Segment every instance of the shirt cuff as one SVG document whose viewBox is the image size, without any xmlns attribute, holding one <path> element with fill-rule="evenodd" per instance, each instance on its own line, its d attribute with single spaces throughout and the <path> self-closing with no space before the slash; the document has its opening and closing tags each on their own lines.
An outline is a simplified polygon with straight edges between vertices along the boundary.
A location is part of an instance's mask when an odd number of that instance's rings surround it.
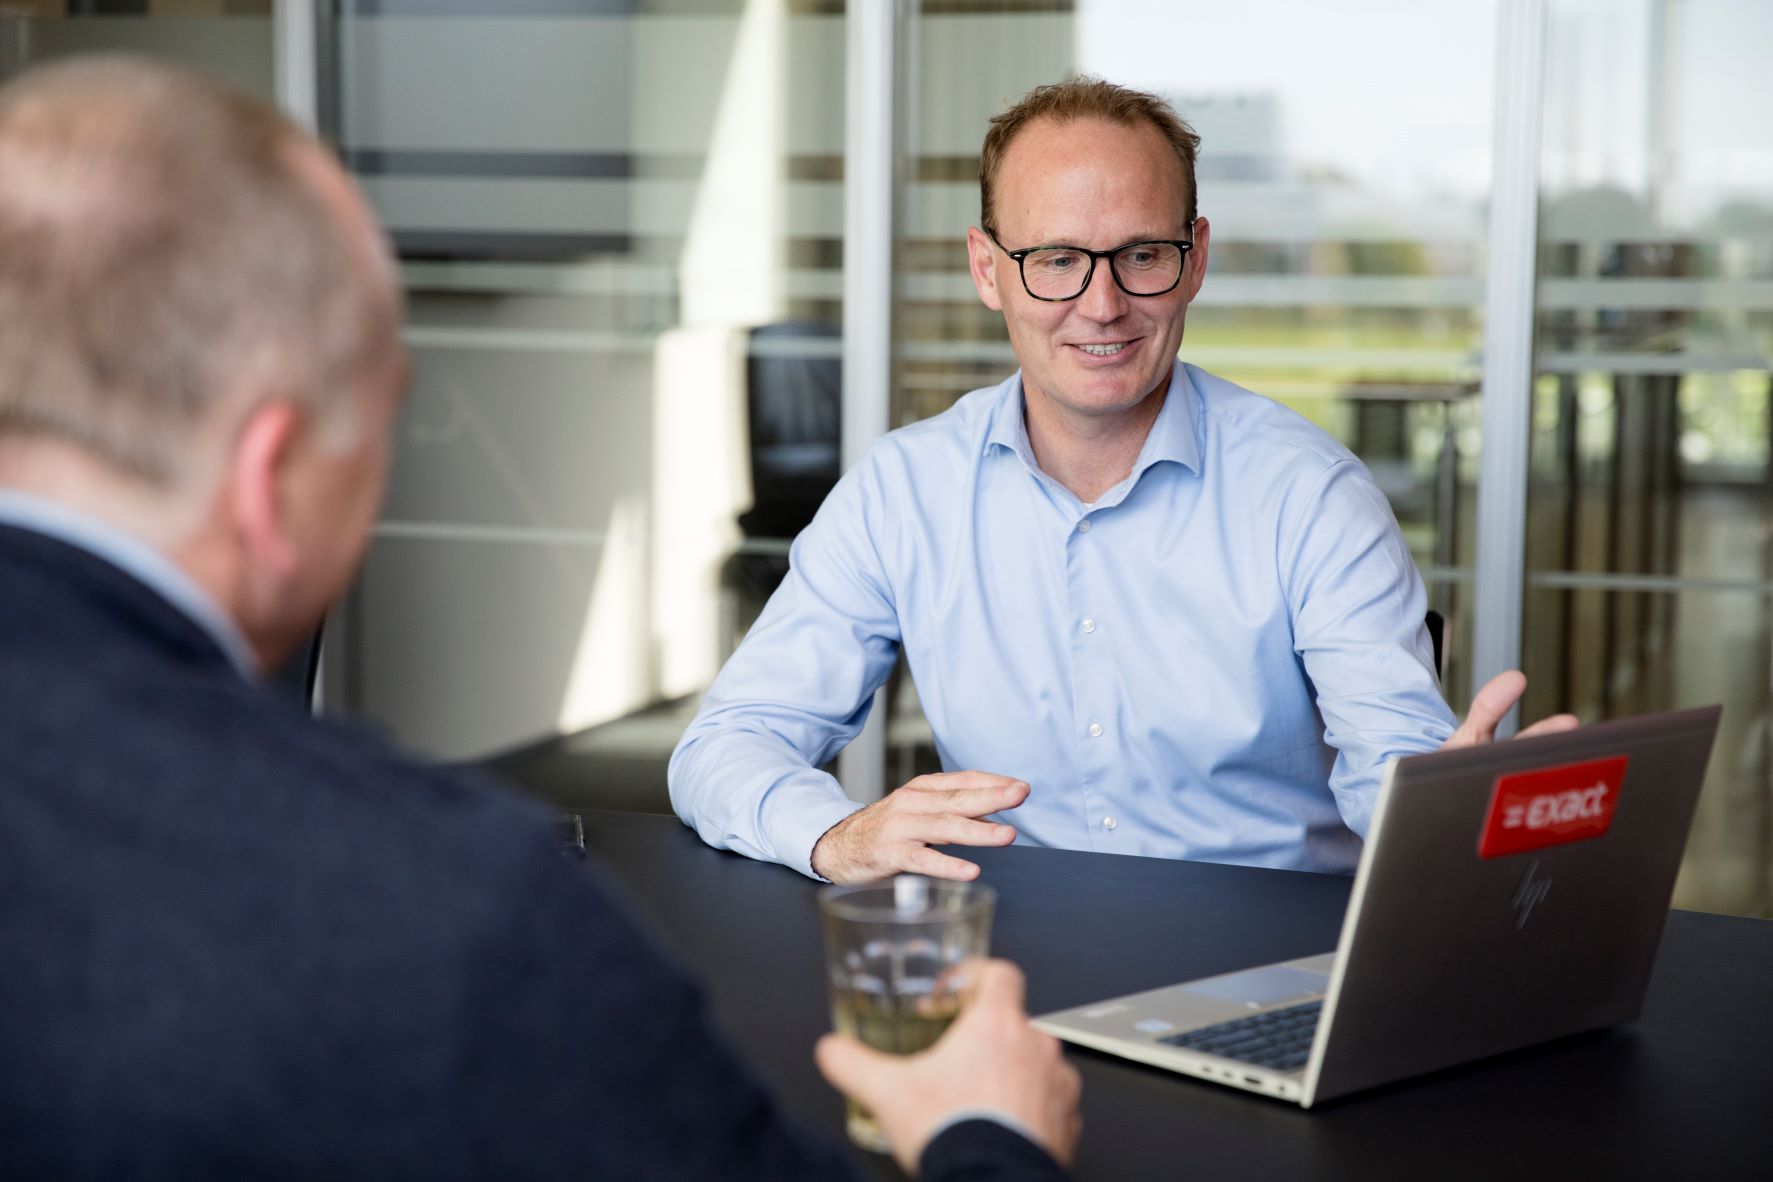
<svg viewBox="0 0 1773 1182">
<path fill-rule="evenodd" d="M 811 857 L 814 846 L 831 827 L 864 807 L 857 802 L 822 791 L 816 795 L 804 794 L 793 800 L 772 799 L 771 806 L 779 815 L 772 825 L 771 839 L 778 857 L 782 863 L 817 881 L 828 881 L 811 869 Z"/>
</svg>

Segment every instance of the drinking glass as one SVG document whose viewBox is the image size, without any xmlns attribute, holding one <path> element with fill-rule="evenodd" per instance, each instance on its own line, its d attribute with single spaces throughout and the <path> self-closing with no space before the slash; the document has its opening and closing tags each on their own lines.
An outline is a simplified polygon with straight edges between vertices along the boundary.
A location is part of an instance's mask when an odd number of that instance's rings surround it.
<svg viewBox="0 0 1773 1182">
<path fill-rule="evenodd" d="M 825 934 L 827 966 L 834 1027 L 877 1050 L 910 1055 L 935 1043 L 962 1008 L 969 986 L 969 963 L 987 956 L 996 892 L 979 884 L 903 875 L 887 881 L 826 887 L 819 894 Z M 847 1112 L 846 1126 L 853 1143 L 878 1153 L 890 1149 L 871 1115 L 851 1099 Z"/>
</svg>

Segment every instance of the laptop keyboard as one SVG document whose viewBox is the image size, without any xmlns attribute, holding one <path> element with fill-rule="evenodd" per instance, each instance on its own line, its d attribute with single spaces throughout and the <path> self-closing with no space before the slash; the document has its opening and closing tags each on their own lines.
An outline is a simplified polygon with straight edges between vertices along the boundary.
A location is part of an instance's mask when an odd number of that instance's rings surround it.
<svg viewBox="0 0 1773 1182">
<path fill-rule="evenodd" d="M 1268 1011 L 1171 1036 L 1160 1040 L 1165 1044 L 1281 1071 L 1301 1069 L 1307 1061 L 1322 1007 L 1322 999 L 1309 1002 Z"/>
</svg>

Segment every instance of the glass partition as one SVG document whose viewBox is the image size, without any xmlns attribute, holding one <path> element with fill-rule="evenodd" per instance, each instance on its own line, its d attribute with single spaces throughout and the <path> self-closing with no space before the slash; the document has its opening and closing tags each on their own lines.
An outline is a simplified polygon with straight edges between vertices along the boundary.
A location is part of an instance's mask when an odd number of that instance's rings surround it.
<svg viewBox="0 0 1773 1182">
<path fill-rule="evenodd" d="M 0 82 L 32 63 L 81 52 L 128 51 L 166 58 L 213 76 L 269 102 L 275 102 L 273 0 L 0 0 Z"/>
<path fill-rule="evenodd" d="M 1773 487 L 1769 480 L 1769 405 L 1773 382 L 1773 132 L 1765 121 L 1763 47 L 1773 41 L 1773 7 L 1726 0 L 1618 3 L 1558 0 L 1550 5 L 1543 158 L 1538 335 L 1524 628 L 1530 716 L 1567 708 L 1590 720 L 1719 700 L 1727 706 L 1675 903 L 1684 907 L 1766 914 L 1773 903 L 1773 765 L 1769 758 Z"/>
<path fill-rule="evenodd" d="M 332 135 L 389 228 L 401 255 L 416 372 L 386 507 L 362 577 L 336 629 L 331 700 L 442 758 L 479 757 L 558 734 L 578 753 L 602 754 L 602 771 L 562 786 L 563 800 L 664 807 L 664 764 L 701 690 L 785 568 L 786 543 L 836 479 L 840 393 L 843 16 L 826 5 L 767 0 L 686 3 L 432 5 L 389 1 L 336 4 L 327 36 L 333 58 L 322 106 Z"/>
<path fill-rule="evenodd" d="M 838 0 L 625 0 L 621 3 L 335 0 L 319 5 L 321 122 L 389 227 L 401 257 L 416 375 L 386 509 L 359 584 L 329 625 L 326 701 L 439 758 L 479 758 L 553 738 L 562 802 L 664 808 L 664 763 L 701 690 L 783 573 L 788 543 L 836 478 L 842 418 L 846 6 Z M 1448 629 L 1445 683 L 1458 710 L 1467 694 L 1487 230 L 1499 0 L 1257 0 L 1233 7 L 1192 0 L 909 0 L 892 105 L 901 115 L 897 208 L 895 237 L 893 426 L 931 415 L 1015 366 L 1000 319 L 977 302 L 965 272 L 964 231 L 977 219 L 977 154 L 988 118 L 1030 87 L 1080 69 L 1168 95 L 1202 135 L 1199 206 L 1215 227 L 1211 265 L 1182 356 L 1296 408 L 1360 453 L 1389 496 Z M 1524 718 L 1570 708 L 1588 720 L 1717 700 L 1727 709 L 1676 903 L 1711 910 L 1773 914 L 1773 136 L 1758 101 L 1773 8 L 1750 0 L 1549 0 L 1528 498 L 1523 661 L 1531 682 Z M 270 0 L 0 0 L 0 79 L 42 58 L 102 47 L 164 54 L 272 99 L 275 47 Z M 913 686 L 901 677 L 888 689 L 887 787 L 936 765 Z"/>
<path fill-rule="evenodd" d="M 937 413 L 970 389 L 999 381 L 1016 367 L 1001 317 L 979 303 L 966 273 L 964 231 L 978 220 L 978 152 L 990 117 L 1031 87 L 1078 70 L 1167 96 L 1202 137 L 1197 173 L 1200 211 L 1214 229 L 1206 284 L 1190 311 L 1181 357 L 1293 407 L 1361 454 L 1390 498 L 1430 589 L 1430 602 L 1449 622 L 1444 685 L 1463 708 L 1479 435 L 1477 395 L 1497 17 L 1495 3 L 1374 0 L 1328 6 L 1308 0 L 1270 0 L 1233 6 L 1148 0 L 955 4 L 927 0 L 920 9 L 910 83 L 913 109 L 903 223 L 896 425 Z M 908 678 L 895 692 L 888 785 L 936 765 Z"/>
</svg>

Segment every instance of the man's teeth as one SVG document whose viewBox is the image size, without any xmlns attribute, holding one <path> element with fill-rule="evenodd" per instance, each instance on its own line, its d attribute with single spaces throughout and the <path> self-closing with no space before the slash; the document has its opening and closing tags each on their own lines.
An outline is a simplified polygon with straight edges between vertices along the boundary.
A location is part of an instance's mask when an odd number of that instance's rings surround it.
<svg viewBox="0 0 1773 1182">
<path fill-rule="evenodd" d="M 1125 342 L 1108 344 L 1083 344 L 1079 346 L 1083 351 L 1096 356 L 1111 356 L 1117 354 L 1126 347 Z"/>
</svg>

